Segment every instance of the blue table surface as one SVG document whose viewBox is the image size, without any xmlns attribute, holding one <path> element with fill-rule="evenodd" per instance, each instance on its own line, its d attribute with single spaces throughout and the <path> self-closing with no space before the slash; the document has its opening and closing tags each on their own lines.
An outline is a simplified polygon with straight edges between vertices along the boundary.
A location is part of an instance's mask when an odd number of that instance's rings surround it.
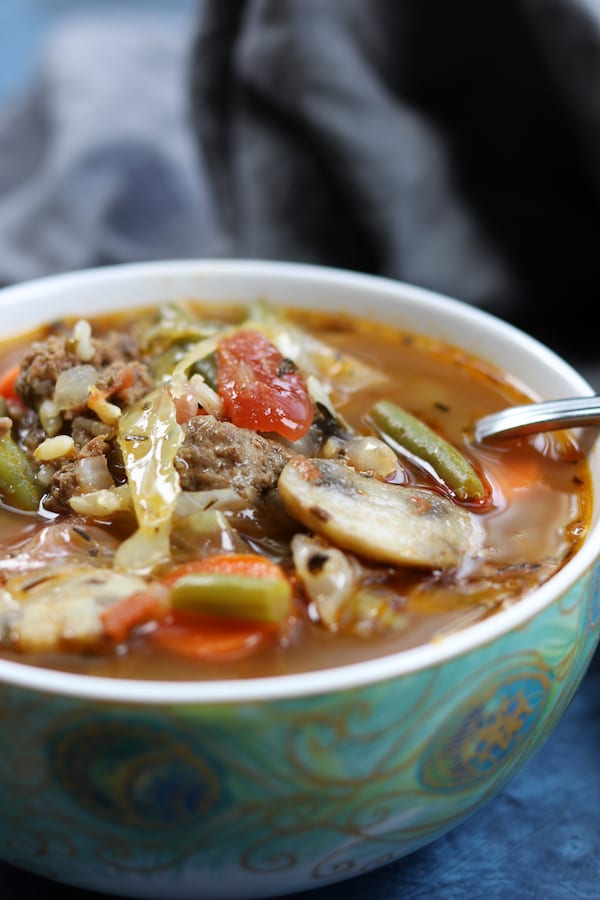
<svg viewBox="0 0 600 900">
<path fill-rule="evenodd" d="M 504 791 L 471 818 L 429 846 L 383 868 L 325 887 L 294 895 L 305 900 L 382 900 L 422 898 L 443 898 L 447 900 L 470 900 L 517 897 L 521 900 L 589 900 L 600 897 L 600 668 L 599 650 L 571 706 L 546 744 Z M 0 62 L 0 107 L 22 89 L 34 67 L 40 47 L 48 28 L 63 14 L 86 6 L 104 11 L 139 7 L 142 0 L 0 0 L 0 34 L 10 33 L 12 40 L 4 42 Z M 34 900 L 92 900 L 104 896 L 60 885 L 0 863 L 0 900 L 16 900 L 25 897 Z M 145 9 L 192 14 L 196 0 L 143 0 Z"/>
</svg>

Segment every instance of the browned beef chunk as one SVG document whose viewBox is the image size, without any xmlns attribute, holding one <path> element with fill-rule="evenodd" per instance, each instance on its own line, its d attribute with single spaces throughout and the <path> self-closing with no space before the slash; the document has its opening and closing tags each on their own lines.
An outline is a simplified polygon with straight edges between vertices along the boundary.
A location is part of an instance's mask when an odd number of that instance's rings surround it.
<svg viewBox="0 0 600 900">
<path fill-rule="evenodd" d="M 152 390 L 154 386 L 154 381 L 147 365 L 139 360 L 134 360 L 129 362 L 117 361 L 111 363 L 101 374 L 97 382 L 97 387 L 108 395 L 112 401 L 123 407 L 128 407 L 134 404 Z"/>
<path fill-rule="evenodd" d="M 31 454 L 35 449 L 47 436 L 39 420 L 37 413 L 24 407 L 15 415 L 11 414 L 12 419 L 20 442 Z"/>
<path fill-rule="evenodd" d="M 186 424 L 184 441 L 174 462 L 180 477 L 181 488 L 185 491 L 209 490 L 231 487 L 250 500 L 276 486 L 279 475 L 287 462 L 294 454 L 282 445 L 250 430 L 239 428 L 228 422 L 217 421 L 213 416 L 201 415 L 193 418 Z"/>
<path fill-rule="evenodd" d="M 131 362 L 138 359 L 140 355 L 139 347 L 133 336 L 127 332 L 110 332 L 100 338 L 93 338 L 91 343 L 95 346 L 96 353 L 90 363 L 97 367 L 107 367 L 115 363 Z"/>
<path fill-rule="evenodd" d="M 76 365 L 81 365 L 81 361 L 76 354 L 74 350 L 69 348 L 64 336 L 50 335 L 44 342 L 33 342 L 30 350 L 21 361 L 21 369 L 15 385 L 15 390 L 17 394 L 24 403 L 33 408 L 38 408 L 42 401 L 49 399 L 53 396 L 56 381 L 61 372 Z"/>
<path fill-rule="evenodd" d="M 89 415 L 75 415 L 71 424 L 71 434 L 75 444 L 79 447 L 83 447 L 91 438 L 112 436 L 115 430 L 113 426 L 108 425 L 100 421 L 91 414 Z"/>
</svg>

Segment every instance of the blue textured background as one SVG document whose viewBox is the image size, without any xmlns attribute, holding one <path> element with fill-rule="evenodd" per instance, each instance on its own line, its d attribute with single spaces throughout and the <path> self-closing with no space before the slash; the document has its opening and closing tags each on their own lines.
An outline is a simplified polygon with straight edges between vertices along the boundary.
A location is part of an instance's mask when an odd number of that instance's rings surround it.
<svg viewBox="0 0 600 900">
<path fill-rule="evenodd" d="M 49 31 L 67 16 L 86 10 L 112 16 L 143 9 L 145 13 L 154 11 L 158 16 L 169 15 L 183 15 L 192 18 L 196 5 L 195 0 L 0 0 L 0 34 L 3 38 L 0 56 L 0 104 L 5 104 L 19 94 L 28 84 L 35 73 L 40 54 Z"/>
</svg>

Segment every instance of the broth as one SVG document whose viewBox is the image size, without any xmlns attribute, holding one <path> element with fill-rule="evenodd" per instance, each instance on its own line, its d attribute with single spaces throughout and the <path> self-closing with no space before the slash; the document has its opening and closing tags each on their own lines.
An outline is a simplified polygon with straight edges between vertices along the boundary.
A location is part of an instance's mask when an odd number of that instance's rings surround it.
<svg viewBox="0 0 600 900">
<path fill-rule="evenodd" d="M 257 329 L 285 351 L 276 376 L 305 379 L 315 417 L 310 430 L 296 441 L 264 426 L 252 429 L 290 459 L 320 429 L 307 454 L 334 468 L 361 470 L 364 483 L 378 481 L 387 494 L 421 488 L 459 510 L 475 536 L 461 546 L 458 562 L 450 564 L 397 564 L 359 551 L 367 535 L 349 536 L 350 526 L 342 522 L 343 541 L 355 541 L 338 549 L 327 532 L 319 532 L 310 547 L 307 579 L 303 580 L 288 540 L 296 533 L 312 539 L 314 530 L 299 518 L 278 477 L 229 509 L 218 500 L 200 513 L 169 520 L 169 558 L 139 567 L 137 577 L 150 586 L 160 582 L 153 613 L 135 616 L 120 640 L 101 631 L 92 638 L 64 628 L 57 640 L 45 644 L 43 635 L 67 592 L 79 589 L 68 577 L 83 561 L 101 571 L 112 570 L 118 543 L 140 531 L 140 506 L 150 502 L 142 489 L 113 512 L 108 505 L 86 513 L 64 498 L 67 483 L 84 499 L 106 489 L 112 498 L 125 496 L 122 485 L 133 483 L 135 466 L 127 468 L 122 423 L 127 412 L 161 393 L 156 385 L 167 384 L 179 426 L 187 436 L 191 421 L 230 421 L 206 386 L 210 381 L 205 361 L 224 371 L 223 335 L 238 334 L 246 312 L 191 303 L 90 319 L 92 336 L 73 320 L 59 322 L 0 347 L 0 372 L 25 357 L 14 393 L 6 393 L 7 426 L 30 460 L 35 447 L 72 434 L 77 440 L 61 457 L 33 458 L 33 471 L 43 484 L 40 511 L 21 511 L 7 493 L 0 514 L 1 570 L 5 598 L 0 603 L 1 656 L 34 665 L 82 673 L 130 678 L 184 679 L 247 678 L 328 668 L 411 648 L 470 625 L 515 602 L 553 575 L 575 553 L 590 523 L 591 491 L 586 458 L 572 433 L 479 447 L 469 440 L 475 419 L 505 406 L 530 400 L 507 376 L 482 361 L 438 341 L 348 316 L 276 310 L 258 321 Z M 156 638 L 173 613 L 167 587 L 169 571 L 197 555 L 250 554 L 272 559 L 292 585 L 290 613 L 264 629 L 259 648 L 212 658 L 179 652 Z M 359 435 L 381 436 L 369 412 L 383 399 L 411 413 L 462 453 L 482 479 L 486 497 L 462 499 L 422 461 L 388 441 L 398 451 L 397 470 L 381 474 L 347 462 L 349 441 Z M 321 596 L 310 579 L 310 569 L 333 548 L 342 554 L 334 563 L 357 579 L 330 615 L 331 598 Z M 51 340 L 68 349 L 86 389 L 68 383 L 71 400 L 57 402 L 57 379 L 65 364 L 48 362 L 33 372 L 32 348 Z M 292 337 L 309 335 L 331 349 L 324 378 L 317 388 L 302 369 L 306 353 L 314 363 L 320 352 L 310 343 L 301 346 L 292 366 L 287 363 Z M 60 570 L 59 589 L 42 609 L 43 627 L 28 640 L 22 610 Z M 156 462 L 169 440 L 143 459 L 168 494 L 174 464 Z M 118 366 L 107 350 L 90 349 L 90 341 L 114 340 L 115 330 L 126 334 Z M 203 441 L 177 463 L 177 503 Z M 225 631 L 249 620 L 236 609 L 225 621 Z M 214 613 L 202 606 L 198 624 L 212 628 Z M 182 629 L 197 612 L 185 598 Z M 183 367 L 185 388 L 173 388 L 176 366 Z M 152 379 L 144 380 L 135 365 L 152 368 Z M 100 403 L 87 399 L 100 384 Z M 138 456 L 143 453 L 143 435 L 136 434 Z M 196 351 L 196 360 L 186 368 L 183 361 Z M 139 387 L 138 396 L 128 404 L 128 393 Z M 317 485 L 327 481 L 322 463 Z M 238 485 L 236 473 L 228 475 L 228 485 Z M 207 489 L 194 485 L 190 498 Z M 68 539 L 55 541 L 61 526 Z M 141 413 L 129 429 L 141 428 Z M 219 431 L 219 466 L 224 438 Z M 143 594 L 137 582 L 130 593 Z M 248 365 L 248 354 L 235 371 Z M 117 570 L 125 572 L 122 555 Z M 360 514 L 353 530 L 360 532 Z"/>
</svg>

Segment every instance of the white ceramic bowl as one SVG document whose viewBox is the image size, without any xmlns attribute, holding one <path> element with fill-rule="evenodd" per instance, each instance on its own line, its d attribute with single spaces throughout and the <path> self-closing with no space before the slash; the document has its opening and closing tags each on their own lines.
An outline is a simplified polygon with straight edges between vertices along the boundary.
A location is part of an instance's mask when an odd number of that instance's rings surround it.
<svg viewBox="0 0 600 900">
<path fill-rule="evenodd" d="M 51 672 L 0 660 L 0 858 L 51 878 L 90 889 L 147 898 L 264 898 L 338 881 L 403 856 L 445 832 L 495 795 L 543 743 L 569 705 L 600 637 L 600 503 L 600 456 L 596 445 L 589 451 L 594 485 L 594 523 L 579 552 L 552 579 L 515 605 L 438 643 L 328 671 L 240 681 L 165 683 L 108 679 Z M 263 296 L 288 306 L 350 311 L 433 336 L 462 347 L 509 371 L 543 398 L 592 393 L 589 384 L 553 352 L 521 332 L 476 308 L 402 283 L 338 270 L 294 264 L 238 261 L 176 261 L 103 268 L 47 278 L 0 291 L 0 314 L 5 337 L 66 314 L 89 315 L 186 296 L 214 301 L 243 302 Z"/>
</svg>

